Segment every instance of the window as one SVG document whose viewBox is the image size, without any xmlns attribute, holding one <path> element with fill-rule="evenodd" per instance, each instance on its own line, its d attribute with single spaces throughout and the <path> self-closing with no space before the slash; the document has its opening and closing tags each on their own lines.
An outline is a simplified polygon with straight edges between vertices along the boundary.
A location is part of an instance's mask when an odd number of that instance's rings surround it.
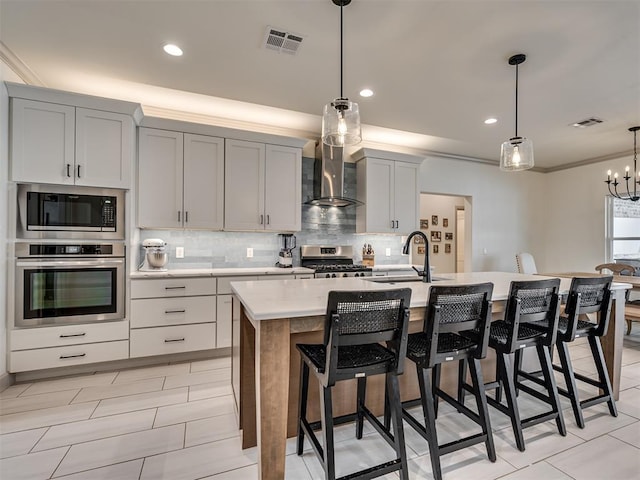
<svg viewBox="0 0 640 480">
<path fill-rule="evenodd" d="M 615 261 L 632 264 L 637 268 L 640 267 L 640 202 L 634 202 L 627 200 L 622 200 L 611 197 L 607 197 L 607 239 L 606 243 L 607 251 L 606 253 L 607 261 Z"/>
</svg>

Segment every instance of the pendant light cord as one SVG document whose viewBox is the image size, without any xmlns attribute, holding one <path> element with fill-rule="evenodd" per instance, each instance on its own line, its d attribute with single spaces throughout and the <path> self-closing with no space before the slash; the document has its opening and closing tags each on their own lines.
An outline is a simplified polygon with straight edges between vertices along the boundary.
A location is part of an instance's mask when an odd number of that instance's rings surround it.
<svg viewBox="0 0 640 480">
<path fill-rule="evenodd" d="M 518 135 L 518 68 L 519 66 L 520 65 L 516 64 L 516 71 L 515 92 L 515 136 L 517 139 Z"/>
<path fill-rule="evenodd" d="M 344 98 L 343 93 L 343 13 L 344 1 L 341 1 L 340 6 L 340 98 Z"/>
</svg>

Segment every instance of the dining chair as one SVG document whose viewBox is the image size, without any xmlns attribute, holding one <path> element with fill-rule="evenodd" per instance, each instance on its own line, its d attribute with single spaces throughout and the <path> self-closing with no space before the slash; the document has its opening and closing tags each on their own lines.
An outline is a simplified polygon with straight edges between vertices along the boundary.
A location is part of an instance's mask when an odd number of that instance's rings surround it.
<svg viewBox="0 0 640 480">
<path fill-rule="evenodd" d="M 525 450 L 523 429 L 550 420 L 555 420 L 559 433 L 563 436 L 567 435 L 550 356 L 551 347 L 555 344 L 560 305 L 558 290 L 560 285 L 560 278 L 539 280 L 511 282 L 503 320 L 498 320 L 491 323 L 489 337 L 489 346 L 496 351 L 497 362 L 496 369 L 496 380 L 485 384 L 485 389 L 496 389 L 495 398 L 487 397 L 488 404 L 510 417 L 517 448 L 521 451 Z M 520 382 L 518 367 L 523 350 L 534 346 L 538 357 L 546 393 L 535 390 Z M 551 410 L 521 420 L 517 399 L 519 389 L 551 406 Z M 471 386 L 465 383 L 467 366 L 463 365 L 465 375 L 460 375 L 459 399 L 464 400 L 464 391 L 470 391 Z M 529 323 L 547 321 L 546 328 L 533 328 Z M 503 389 L 506 397 L 506 405 L 502 403 L 502 393 Z M 515 366 L 511 357 L 515 356 Z"/>
<path fill-rule="evenodd" d="M 635 275 L 636 269 L 634 266 L 622 263 L 604 263 L 596 266 L 595 269 L 599 273 L 603 273 L 603 270 L 608 270 L 611 274 L 618 275 Z"/>
<path fill-rule="evenodd" d="M 632 322 L 636 322 L 640 321 L 640 300 L 630 300 L 629 295 L 630 291 L 626 291 L 625 314 L 625 320 L 627 324 L 626 334 L 629 335 L 632 329 Z M 615 275 L 630 275 L 632 276 L 636 274 L 636 268 L 632 265 L 621 263 L 605 263 L 596 266 L 594 269 L 600 273 L 607 271 Z"/>
<path fill-rule="evenodd" d="M 335 446 L 333 432 L 334 425 L 354 421 L 356 425 L 356 438 L 361 440 L 363 432 L 363 419 L 367 419 L 382 437 L 394 449 L 396 458 L 340 478 L 358 479 L 368 479 L 399 471 L 401 480 L 408 480 L 408 471 L 398 376 L 402 374 L 407 345 L 411 289 L 369 291 L 329 291 L 323 344 L 296 344 L 301 357 L 301 372 L 297 442 L 297 454 L 302 456 L 305 436 L 309 437 L 312 446 L 324 469 L 326 480 L 335 480 Z M 357 378 L 357 387 L 355 413 L 333 418 L 332 391 L 337 382 Z M 365 404 L 367 379 L 374 375 L 385 375 L 385 424 L 381 423 Z M 320 422 L 310 422 L 307 416 L 307 404 L 310 371 L 316 376 L 320 385 Z M 322 428 L 322 446 L 314 432 Z"/>
<path fill-rule="evenodd" d="M 582 409 L 606 402 L 612 416 L 617 417 L 617 411 L 611 385 L 602 350 L 600 339 L 607 331 L 611 313 L 612 297 L 610 288 L 613 276 L 600 277 L 573 278 L 568 295 L 564 314 L 559 318 L 556 345 L 561 365 L 553 365 L 554 370 L 561 372 L 564 377 L 567 389 L 558 389 L 560 394 L 570 399 L 577 425 L 581 428 L 585 427 Z M 583 337 L 588 339 L 598 378 L 596 379 L 574 372 L 571 361 L 568 345 L 576 339 Z M 576 379 L 598 388 L 600 393 L 590 398 L 581 400 L 579 398 Z M 520 374 L 525 378 L 541 385 L 542 381 L 538 376 L 521 371 Z M 532 328 L 541 329 L 549 328 L 545 321 L 529 323 Z M 588 314 L 596 315 L 595 321 L 588 318 Z"/>
<path fill-rule="evenodd" d="M 516 260 L 518 271 L 518 273 L 525 274 L 536 274 L 538 273 L 534 258 L 530 253 L 524 252 L 516 254 Z"/>
<path fill-rule="evenodd" d="M 485 443 L 489 460 L 495 463 L 496 457 L 480 360 L 486 356 L 488 343 L 491 311 L 492 282 L 472 285 L 432 286 L 429 291 L 429 300 L 425 314 L 422 332 L 409 334 L 407 358 L 415 363 L 420 391 L 420 399 L 403 402 L 403 418 L 428 442 L 434 480 L 442 480 L 440 456 L 481 443 Z M 471 390 L 476 398 L 477 413 L 472 410 L 440 388 L 440 374 L 442 363 L 469 361 L 472 384 Z M 442 399 L 480 426 L 480 432 L 443 444 L 439 444 L 436 423 L 438 399 Z M 410 413 L 407 408 L 421 404 L 424 417 L 424 424 Z"/>
</svg>

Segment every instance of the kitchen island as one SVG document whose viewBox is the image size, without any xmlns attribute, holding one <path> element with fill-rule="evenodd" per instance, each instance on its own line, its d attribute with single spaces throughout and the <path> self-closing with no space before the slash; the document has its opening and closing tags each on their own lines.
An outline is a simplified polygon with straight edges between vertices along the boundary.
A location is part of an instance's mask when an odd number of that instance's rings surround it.
<svg viewBox="0 0 640 480">
<path fill-rule="evenodd" d="M 296 343 L 321 342 L 328 291 L 334 290 L 376 290 L 406 287 L 412 288 L 410 331 L 421 329 L 430 284 L 414 281 L 374 281 L 351 277 L 334 279 L 288 280 L 265 282 L 235 282 L 231 284 L 234 295 L 233 316 L 232 380 L 242 435 L 243 449 L 258 445 L 259 478 L 264 479 L 284 479 L 286 437 L 295 436 L 299 380 L 299 357 L 295 348 Z M 616 305 L 624 305 L 624 292 L 631 285 L 614 283 L 614 304 L 608 334 L 603 340 L 603 347 L 616 399 L 619 389 L 624 313 L 623 307 L 616 309 Z M 547 277 L 503 272 L 481 272 L 442 275 L 447 279 L 439 281 L 437 285 L 494 282 L 493 313 L 499 314 L 508 295 L 510 282 L 514 280 L 538 280 Z M 335 392 L 334 415 L 353 412 L 355 395 L 353 384 L 342 382 Z M 415 373 L 407 369 L 400 379 L 403 399 L 418 398 Z M 380 412 L 382 407 L 382 383 L 377 383 L 372 377 L 367 393 L 372 395 L 372 410 Z M 571 278 L 561 278 L 561 291 L 568 291 Z M 491 364 L 485 366 L 485 377 L 491 378 Z M 311 417 L 317 410 L 317 405 L 311 405 L 308 412 Z M 449 374 L 443 370 L 443 383 L 446 388 Z M 310 389 L 309 400 L 317 398 L 316 390 Z"/>
</svg>

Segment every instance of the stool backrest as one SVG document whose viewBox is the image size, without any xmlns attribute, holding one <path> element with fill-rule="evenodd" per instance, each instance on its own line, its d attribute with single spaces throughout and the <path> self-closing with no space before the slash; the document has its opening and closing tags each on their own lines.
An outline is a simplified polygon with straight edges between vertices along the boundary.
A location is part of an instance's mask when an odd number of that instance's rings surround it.
<svg viewBox="0 0 640 480">
<path fill-rule="evenodd" d="M 544 344 L 551 345 L 555 344 L 560 308 L 559 294 L 560 278 L 526 281 L 517 281 L 511 282 L 509 295 L 505 311 L 505 323 L 511 326 L 510 336 L 507 340 L 507 344 L 513 350 L 517 346 L 518 330 L 521 323 L 529 323 L 542 322 L 547 326 L 545 330 L 546 338 Z"/>
<path fill-rule="evenodd" d="M 396 362 L 397 373 L 402 373 L 403 362 L 406 355 L 411 288 L 371 291 L 330 291 L 328 295 L 327 313 L 325 320 L 324 341 L 327 351 L 328 372 L 331 377 L 330 370 L 337 368 L 337 353 L 340 346 L 352 346 L 386 342 L 387 346 L 396 356 Z"/>
<path fill-rule="evenodd" d="M 488 282 L 479 284 L 465 285 L 431 286 L 429 292 L 429 302 L 427 307 L 423 330 L 430 340 L 429 349 L 426 353 L 429 365 L 433 364 L 438 351 L 438 336 L 443 333 L 455 333 L 463 331 L 476 331 L 478 339 L 475 357 L 480 358 L 486 357 L 491 316 L 491 299 L 493 291 L 493 283 Z"/>
<path fill-rule="evenodd" d="M 581 315 L 592 313 L 597 313 L 597 325 L 595 333 L 598 336 L 605 335 L 607 330 L 609 321 L 612 301 L 611 290 L 612 276 L 604 277 L 576 277 L 572 279 L 571 285 L 566 304 L 565 310 L 568 320 L 568 325 L 566 337 L 571 339 L 575 336 L 578 320 Z"/>
</svg>

